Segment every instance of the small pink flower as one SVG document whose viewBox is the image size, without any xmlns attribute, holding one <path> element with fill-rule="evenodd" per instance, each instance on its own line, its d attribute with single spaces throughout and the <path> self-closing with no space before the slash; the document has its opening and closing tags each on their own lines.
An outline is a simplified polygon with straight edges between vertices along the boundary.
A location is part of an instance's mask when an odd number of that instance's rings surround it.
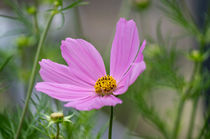
<svg viewBox="0 0 210 139">
<path fill-rule="evenodd" d="M 67 107 L 71 107 L 75 108 L 79 110 L 84 110 L 99 109 L 104 106 L 114 106 L 123 102 L 115 96 L 125 93 L 130 85 L 134 83 L 138 76 L 145 70 L 146 66 L 143 60 L 143 56 L 142 52 L 146 44 L 146 41 L 143 41 L 141 48 L 139 39 L 138 32 L 135 22 L 132 20 L 126 21 L 123 17 L 118 21 L 117 25 L 115 37 L 112 45 L 110 65 L 110 75 L 107 75 L 102 57 L 92 44 L 86 41 L 81 39 L 77 39 L 67 38 L 66 40 L 62 41 L 61 48 L 62 55 L 68 65 L 69 66 L 58 64 L 44 58 L 40 63 L 41 68 L 40 70 L 40 74 L 44 82 L 37 83 L 35 88 L 39 91 L 43 92 L 48 95 L 58 100 L 68 102 L 64 105 Z"/>
</svg>

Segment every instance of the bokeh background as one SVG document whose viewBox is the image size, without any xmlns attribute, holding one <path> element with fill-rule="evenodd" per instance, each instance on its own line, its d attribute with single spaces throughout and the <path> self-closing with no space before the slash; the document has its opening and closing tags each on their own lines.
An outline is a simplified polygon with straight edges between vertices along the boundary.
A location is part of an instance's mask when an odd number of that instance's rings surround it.
<svg viewBox="0 0 210 139">
<path fill-rule="evenodd" d="M 181 27 L 175 22 L 168 17 L 161 7 L 165 7 L 160 0 L 87 0 L 88 4 L 65 11 L 64 16 L 58 14 L 54 19 L 49 32 L 45 45 L 42 50 L 41 57 L 49 59 L 53 61 L 66 64 L 60 54 L 60 42 L 67 37 L 86 39 L 94 45 L 100 53 L 105 62 L 107 68 L 109 64 L 109 59 L 112 41 L 114 36 L 116 24 L 120 17 L 124 17 L 127 19 L 133 19 L 137 24 L 141 41 L 145 39 L 148 42 L 144 52 L 146 64 L 148 62 L 148 67 L 149 71 L 146 70 L 138 79 L 136 83 L 130 87 L 127 93 L 120 97 L 123 101 L 123 105 L 117 105 L 114 111 L 115 117 L 113 131 L 113 139 L 121 139 L 126 138 L 133 139 L 141 137 L 150 137 L 147 135 L 152 135 L 156 138 L 162 138 L 163 135 L 159 132 L 157 127 L 140 112 L 142 108 L 138 108 L 138 105 L 133 98 L 135 93 L 142 93 L 148 106 L 152 106 L 164 122 L 166 122 L 169 129 L 173 126 L 179 98 L 179 96 L 173 88 L 174 87 L 155 86 L 162 83 L 162 77 L 157 77 L 154 87 L 150 84 L 154 81 L 143 77 L 154 77 L 148 76 L 150 69 L 150 65 L 160 65 L 168 60 L 162 60 L 153 61 L 156 55 L 159 51 L 156 46 L 160 44 L 160 31 L 166 49 L 169 53 L 174 47 L 177 53 L 174 59 L 165 64 L 173 64 L 176 70 L 176 74 L 189 81 L 192 71 L 193 63 L 187 59 L 184 53 L 197 48 L 197 43 L 194 37 L 186 34 L 186 30 Z M 37 39 L 30 24 L 34 19 L 26 16 L 30 22 L 23 23 L 13 19 L 0 17 L 0 64 L 6 58 L 11 57 L 7 65 L 0 74 L 0 111 L 7 109 L 14 109 L 18 105 L 23 106 L 26 91 L 36 49 Z M 22 11 L 27 14 L 31 5 L 38 5 L 38 9 L 37 17 L 40 29 L 41 30 L 46 22 L 47 14 L 46 10 L 50 8 L 50 1 L 46 0 L 40 1 L 19 0 L 9 5 L 7 0 L 0 1 L 0 15 L 17 16 L 12 7 L 17 3 L 23 7 Z M 203 24 L 203 17 L 208 10 L 209 0 L 189 0 L 181 1 L 179 3 L 185 3 L 186 8 L 182 11 L 190 12 L 197 26 L 202 28 Z M 96 121 L 92 131 L 95 135 L 100 127 L 106 125 L 109 117 L 109 109 L 105 107 L 101 110 L 95 112 Z M 187 101 L 185 106 L 181 124 L 181 134 L 180 138 L 184 139 L 188 128 L 192 105 L 192 101 Z M 196 135 L 203 122 L 203 114 L 205 111 L 205 97 L 199 100 L 198 108 L 196 115 L 194 134 Z M 154 75 L 167 76 L 168 73 L 161 74 L 157 73 L 153 73 Z M 63 5 L 67 5 L 69 1 L 64 1 Z M 34 90 L 32 94 L 41 94 Z M 64 108 L 64 111 L 68 111 L 72 108 Z M 163 54 L 163 59 L 170 59 Z M 41 80 L 38 74 L 36 81 Z M 103 137 L 104 139 L 107 135 L 107 130 Z"/>
</svg>

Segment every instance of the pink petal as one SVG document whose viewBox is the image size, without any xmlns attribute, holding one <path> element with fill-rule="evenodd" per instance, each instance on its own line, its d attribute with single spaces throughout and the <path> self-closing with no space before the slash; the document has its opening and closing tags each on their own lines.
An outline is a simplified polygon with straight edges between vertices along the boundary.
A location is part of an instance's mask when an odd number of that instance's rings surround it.
<svg viewBox="0 0 210 139">
<path fill-rule="evenodd" d="M 113 93 L 114 95 L 118 95 L 122 94 L 126 92 L 129 86 L 129 82 L 130 76 L 125 76 L 124 78 L 120 80 L 121 81 L 117 84 L 117 88 Z"/>
<path fill-rule="evenodd" d="M 125 93 L 130 85 L 134 83 L 138 76 L 146 69 L 146 65 L 144 61 L 143 60 L 143 55 L 142 53 L 145 47 L 146 43 L 146 41 L 143 41 L 142 45 L 136 58 L 134 62 L 134 63 L 131 64 L 131 66 L 128 71 L 123 77 L 120 81 L 117 86 L 117 88 L 114 92 L 113 91 L 114 95 L 119 95 Z"/>
<path fill-rule="evenodd" d="M 135 63 L 133 64 L 131 70 L 130 74 L 129 85 L 133 84 L 140 74 L 146 69 L 146 65 L 144 61 L 141 62 L 137 63 Z"/>
<path fill-rule="evenodd" d="M 106 75 L 105 67 L 101 56 L 94 46 L 92 46 L 89 42 L 85 42 L 87 41 L 81 39 L 77 39 L 67 38 L 66 40 L 62 41 L 61 49 L 62 55 L 65 60 L 69 66 L 71 70 L 74 70 L 76 76 L 79 76 L 83 78 L 87 81 L 91 83 L 91 84 L 95 84 L 95 81 L 97 81 L 97 79 L 105 75 Z"/>
<path fill-rule="evenodd" d="M 129 85 L 133 84 L 140 74 L 146 69 L 146 65 L 144 61 L 143 60 L 143 55 L 142 53 L 146 45 L 146 41 L 144 40 L 141 47 L 137 57 L 136 58 L 134 62 L 129 70 L 127 74 L 130 74 Z"/>
<path fill-rule="evenodd" d="M 139 40 L 138 31 L 135 22 L 132 20 L 127 21 L 123 18 L 121 18 L 118 22 L 117 24 L 115 37 L 112 46 L 110 64 L 110 73 L 117 81 L 118 82 L 127 71 L 133 62 L 137 54 L 139 47 Z"/>
<path fill-rule="evenodd" d="M 81 87 L 67 84 L 62 84 L 47 82 L 38 82 L 35 87 L 37 91 L 40 91 L 56 99 L 63 101 L 70 101 L 79 99 L 84 98 L 95 95 L 94 88 Z"/>
<path fill-rule="evenodd" d="M 135 60 L 134 63 L 141 62 L 143 59 L 143 51 L 146 45 L 146 40 L 144 40 L 140 48 L 138 55 Z"/>
<path fill-rule="evenodd" d="M 82 99 L 70 102 L 66 104 L 65 103 L 65 107 L 72 107 L 78 110 L 84 111 L 88 111 L 94 109 L 99 109 L 103 107 L 104 106 L 115 106 L 116 104 L 120 104 L 123 102 L 120 99 L 112 95 L 108 95 L 110 96 L 92 96 Z"/>
<path fill-rule="evenodd" d="M 90 84 L 86 82 L 85 82 L 78 77 L 74 75 L 72 70 L 70 70 L 70 68 L 64 65 L 59 64 L 51 61 L 51 60 L 44 59 L 40 62 L 39 63 L 41 67 L 40 71 L 40 75 L 44 81 L 49 82 L 61 83 L 66 84 L 70 84 L 80 86 L 94 86 Z"/>
</svg>

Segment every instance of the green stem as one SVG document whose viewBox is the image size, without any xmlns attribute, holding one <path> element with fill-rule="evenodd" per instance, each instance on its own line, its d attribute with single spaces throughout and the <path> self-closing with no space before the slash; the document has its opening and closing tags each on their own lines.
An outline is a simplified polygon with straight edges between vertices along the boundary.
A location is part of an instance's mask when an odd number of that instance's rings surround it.
<svg viewBox="0 0 210 139">
<path fill-rule="evenodd" d="M 36 68 L 37 70 L 38 62 L 39 58 L 41 49 L 45 40 L 50 26 L 53 18 L 55 14 L 56 13 L 52 12 L 50 17 L 44 30 L 41 36 L 38 46 L 35 57 L 35 60 L 34 61 L 32 70 L 29 82 L 29 86 L 27 91 L 27 95 L 25 105 L 21 116 L 20 123 L 19 123 L 15 138 L 15 139 L 19 139 L 17 138 L 19 137 L 23 122 L 24 118 L 26 114 L 31 96 L 35 80 Z"/>
<path fill-rule="evenodd" d="M 56 139 L 59 139 L 59 135 L 60 131 L 59 123 L 56 123 L 57 128 Z"/>
<path fill-rule="evenodd" d="M 37 17 L 37 13 L 35 13 L 34 17 L 33 15 L 34 21 L 34 26 L 36 33 L 36 35 L 39 35 L 40 34 L 38 22 Z"/>
<path fill-rule="evenodd" d="M 193 73 L 192 73 L 189 85 L 186 90 L 183 94 L 183 95 L 179 103 L 178 107 L 178 111 L 176 119 L 174 125 L 173 131 L 172 138 L 175 139 L 177 138 L 180 124 L 182 114 L 185 102 L 186 98 L 187 100 L 188 95 L 192 94 L 191 93 L 192 87 L 193 89 L 193 84 L 195 77 L 200 71 L 201 64 L 200 63 L 196 63 L 196 61 L 194 64 Z"/>
<path fill-rule="evenodd" d="M 172 138 L 176 139 L 178 135 L 178 131 L 180 123 L 181 117 L 183 110 L 185 102 L 186 97 L 184 95 L 181 99 L 181 100 L 178 106 L 178 111 L 174 126 L 174 128 L 173 132 L 174 130 Z"/>
<path fill-rule="evenodd" d="M 205 131 L 208 126 L 209 122 L 208 121 L 210 117 L 210 111 L 209 111 L 205 119 L 203 126 L 200 131 L 199 135 L 198 135 L 197 139 L 201 139 L 204 134 Z"/>
<path fill-rule="evenodd" d="M 108 139 L 112 139 L 112 129 L 113 115 L 113 106 L 111 106 L 110 111 L 111 112 L 110 115 L 109 130 Z"/>
<path fill-rule="evenodd" d="M 193 128 L 194 130 L 194 125 L 196 114 L 197 106 L 199 98 L 200 97 L 196 97 L 193 102 L 193 109 L 191 115 L 189 126 L 188 132 L 187 139 L 191 139 L 192 138 Z"/>
</svg>

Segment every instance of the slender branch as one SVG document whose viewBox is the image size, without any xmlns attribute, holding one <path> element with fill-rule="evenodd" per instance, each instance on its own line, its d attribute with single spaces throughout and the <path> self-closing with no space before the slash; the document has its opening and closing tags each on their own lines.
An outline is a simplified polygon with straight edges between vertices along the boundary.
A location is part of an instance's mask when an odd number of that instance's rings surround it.
<svg viewBox="0 0 210 139">
<path fill-rule="evenodd" d="M 110 111 L 111 112 L 110 115 L 109 130 L 108 139 L 112 139 L 112 129 L 113 115 L 113 106 L 111 106 Z"/>
<path fill-rule="evenodd" d="M 37 69 L 39 57 L 40 56 L 40 52 L 45 40 L 50 26 L 53 18 L 55 14 L 55 12 L 52 12 L 47 23 L 45 28 L 40 39 L 36 53 L 34 61 L 32 70 L 29 82 L 29 86 L 27 91 L 27 95 L 25 105 L 21 116 L 20 123 L 19 123 L 15 138 L 15 139 L 19 139 L 17 138 L 19 137 L 23 122 L 24 118 L 26 114 L 31 96 L 35 80 L 36 69 Z"/>
<path fill-rule="evenodd" d="M 186 98 L 187 100 L 188 95 L 192 94 L 191 93 L 192 87 L 193 89 L 193 84 L 195 77 L 200 71 L 201 63 L 196 63 L 195 61 L 193 71 L 191 77 L 189 85 L 186 90 L 183 94 L 183 95 L 179 103 L 178 107 L 178 111 L 176 119 L 174 125 L 173 131 L 172 138 L 175 139 L 177 138 L 180 124 L 182 114 L 185 103 Z"/>
<path fill-rule="evenodd" d="M 198 135 L 197 139 L 201 139 L 204 134 L 205 131 L 208 126 L 209 122 L 208 123 L 210 116 L 210 111 L 209 111 L 205 119 L 203 126 L 200 131 L 200 133 Z"/>
<path fill-rule="evenodd" d="M 197 107 L 198 103 L 199 97 L 196 97 L 193 102 L 193 109 L 191 115 L 189 126 L 187 138 L 190 139 L 192 138 L 192 134 L 193 132 L 195 120 Z"/>
<path fill-rule="evenodd" d="M 40 33 L 38 22 L 37 17 L 37 13 L 35 13 L 33 17 L 34 21 L 34 27 L 37 35 L 41 34 Z"/>
<path fill-rule="evenodd" d="M 56 123 L 57 128 L 56 139 L 59 139 L 60 130 L 59 123 L 60 122 Z"/>
<path fill-rule="evenodd" d="M 174 126 L 172 138 L 176 139 L 178 135 L 178 131 L 180 123 L 181 117 L 183 110 L 185 102 L 186 97 L 185 96 L 187 95 L 184 95 L 181 99 L 179 103 L 177 116 L 175 121 Z"/>
</svg>

